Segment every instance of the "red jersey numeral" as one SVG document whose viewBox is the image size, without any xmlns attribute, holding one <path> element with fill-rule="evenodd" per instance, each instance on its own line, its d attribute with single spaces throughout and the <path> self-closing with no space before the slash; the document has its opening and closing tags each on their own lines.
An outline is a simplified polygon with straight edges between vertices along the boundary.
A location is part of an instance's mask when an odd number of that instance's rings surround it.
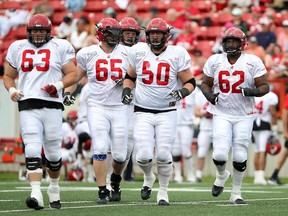
<svg viewBox="0 0 288 216">
<path fill-rule="evenodd" d="M 156 78 L 156 83 L 159 85 L 164 86 L 168 84 L 169 80 L 170 66 L 168 63 L 162 62 L 160 63 L 159 63 L 157 67 Z M 150 70 L 148 68 L 150 64 L 148 61 L 144 61 L 143 64 L 142 70 L 142 74 L 146 74 L 149 76 L 146 78 L 142 78 L 142 82 L 149 85 L 153 83 L 154 77 L 154 73 Z"/>
<path fill-rule="evenodd" d="M 95 77 L 97 81 L 106 81 L 108 78 L 109 71 L 107 68 L 107 66 L 109 63 L 107 59 L 100 59 L 96 61 L 96 73 Z M 121 79 L 123 75 L 122 69 L 121 68 L 122 60 L 120 59 L 110 59 L 110 71 L 113 72 L 117 72 L 117 75 L 113 74 L 112 76 L 111 74 L 111 79 L 114 80 Z"/>
<path fill-rule="evenodd" d="M 43 66 L 37 65 L 36 67 L 37 71 L 43 72 L 47 72 L 49 69 L 50 65 L 50 61 L 51 53 L 49 49 L 40 49 L 36 54 L 34 50 L 25 50 L 22 55 L 21 70 L 24 72 L 30 72 L 32 71 L 34 67 L 33 58 L 34 55 L 40 55 L 42 56 L 41 60 L 44 64 Z"/>
<path fill-rule="evenodd" d="M 231 87 L 232 89 L 231 93 L 241 93 L 241 92 L 240 88 L 238 88 L 244 81 L 244 72 L 242 71 L 235 71 L 230 75 L 231 74 L 227 71 L 220 71 L 218 75 L 219 84 L 219 88 L 221 92 L 226 93 L 230 92 Z M 239 79 L 231 86 L 229 79 L 228 79 L 230 76 L 235 76 L 239 77 Z"/>
</svg>

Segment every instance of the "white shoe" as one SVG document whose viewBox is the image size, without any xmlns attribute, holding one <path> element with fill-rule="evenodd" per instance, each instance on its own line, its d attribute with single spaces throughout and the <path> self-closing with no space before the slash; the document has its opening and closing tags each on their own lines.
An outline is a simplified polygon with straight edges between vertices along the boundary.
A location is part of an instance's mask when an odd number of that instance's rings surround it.
<svg viewBox="0 0 288 216">
<path fill-rule="evenodd" d="M 179 175 L 175 175 L 174 180 L 176 183 L 182 183 L 183 181 L 183 177 Z"/>
<path fill-rule="evenodd" d="M 240 195 L 238 195 L 232 194 L 230 198 L 230 202 L 231 204 L 235 204 L 239 205 L 242 204 L 246 204 L 246 203 Z"/>
<path fill-rule="evenodd" d="M 188 176 L 187 179 L 188 182 L 191 183 L 196 183 L 196 178 L 193 176 Z"/>
<path fill-rule="evenodd" d="M 267 181 L 264 179 L 254 179 L 254 184 L 259 185 L 267 185 Z"/>
<path fill-rule="evenodd" d="M 143 187 L 145 186 L 149 186 L 147 187 L 152 188 L 154 183 L 156 179 L 155 175 L 152 173 L 152 175 L 148 177 L 144 175 L 144 178 Z"/>
<path fill-rule="evenodd" d="M 36 210 L 39 210 L 44 208 L 43 196 L 40 190 L 38 191 L 31 192 L 30 198 L 29 196 L 26 200 L 26 203 L 27 207 L 32 208 Z"/>
<path fill-rule="evenodd" d="M 54 208 L 59 209 L 61 208 L 60 193 L 60 187 L 49 186 L 47 192 L 47 193 L 49 197 L 50 208 Z"/>
<path fill-rule="evenodd" d="M 161 206 L 166 206 L 170 205 L 167 191 L 159 190 L 157 194 L 157 204 Z"/>
</svg>

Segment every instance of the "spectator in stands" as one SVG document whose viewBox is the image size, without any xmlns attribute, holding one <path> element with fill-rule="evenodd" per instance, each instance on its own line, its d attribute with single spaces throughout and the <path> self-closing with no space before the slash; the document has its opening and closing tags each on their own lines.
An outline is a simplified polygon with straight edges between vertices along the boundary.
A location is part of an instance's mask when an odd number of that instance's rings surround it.
<svg viewBox="0 0 288 216">
<path fill-rule="evenodd" d="M 234 27 L 240 28 L 245 34 L 247 34 L 248 28 L 248 24 L 244 21 L 242 19 L 243 12 L 242 9 L 236 7 L 236 8 L 233 9 L 231 13 L 232 13 L 233 17 L 232 21 L 228 21 L 227 23 L 231 23 L 233 26 Z"/>
<path fill-rule="evenodd" d="M 257 39 L 260 46 L 262 46 L 267 54 L 272 52 L 274 45 L 275 47 L 276 40 L 276 36 L 274 32 L 270 30 L 271 20 L 267 17 L 261 17 L 259 21 L 261 25 L 262 29 L 261 31 L 256 33 L 255 36 Z"/>
<path fill-rule="evenodd" d="M 264 62 L 266 53 L 265 52 L 264 48 L 258 44 L 257 38 L 254 36 L 253 36 L 249 38 L 249 42 L 247 48 L 245 49 L 245 53 L 248 53 L 253 54 L 257 56 Z"/>
<path fill-rule="evenodd" d="M 202 18 L 199 10 L 193 6 L 192 0 L 184 0 L 183 3 L 184 3 L 183 6 L 176 7 L 176 11 L 179 13 L 176 19 L 181 20 L 181 23 L 183 23 L 188 20 L 190 21 L 194 21 L 200 24 L 200 22 L 201 18 Z M 183 26 L 178 26 L 181 27 L 182 30 Z"/>
<path fill-rule="evenodd" d="M 182 31 L 183 25 L 182 20 L 176 18 L 181 15 L 179 14 L 181 13 L 177 12 L 174 8 L 169 8 L 166 12 L 166 20 L 167 24 L 168 24 L 172 27 L 173 27 L 170 31 L 171 36 L 172 34 L 172 38 L 170 39 L 174 40 Z"/>
<path fill-rule="evenodd" d="M 149 16 L 145 19 L 143 20 L 141 25 L 143 26 L 147 26 L 148 23 L 153 19 L 158 17 L 159 15 L 159 9 L 156 7 L 151 7 L 149 11 Z"/>
<path fill-rule="evenodd" d="M 285 141 L 284 148 L 280 154 L 279 158 L 278 159 L 277 164 L 274 171 L 272 175 L 268 181 L 268 184 L 275 185 L 281 185 L 281 182 L 278 176 L 280 170 L 284 164 L 288 156 L 288 94 L 286 94 L 284 101 L 284 106 L 282 111 L 282 115 L 283 133 Z"/>
<path fill-rule="evenodd" d="M 86 0 L 66 0 L 65 3 L 65 8 L 69 11 L 73 13 L 76 12 L 82 11 L 82 10 L 86 5 Z"/>
<path fill-rule="evenodd" d="M 185 21 L 185 24 L 184 22 L 182 33 L 179 34 L 173 42 L 174 45 L 181 46 L 185 48 L 189 53 L 191 55 L 197 44 L 196 37 L 194 34 L 193 28 L 197 28 L 198 24 L 194 22 L 193 24 L 189 21 Z"/>
<path fill-rule="evenodd" d="M 201 80 L 202 80 L 203 74 L 203 69 L 204 65 L 207 60 L 207 59 L 203 54 L 201 50 L 202 49 L 194 49 L 191 56 L 192 62 L 191 66 L 190 68 L 193 75 L 196 80 L 196 81 Z"/>
<path fill-rule="evenodd" d="M 53 20 L 54 12 L 54 8 L 48 4 L 48 0 L 41 0 L 41 2 L 33 7 L 30 13 L 32 15 L 30 16 L 37 14 L 42 14 L 46 16 L 51 20 Z"/>
<path fill-rule="evenodd" d="M 11 29 L 11 25 L 10 24 L 9 19 L 5 14 L 4 16 L 0 16 L 0 40 L 1 40 L 6 37 L 9 33 Z"/>
<path fill-rule="evenodd" d="M 287 19 L 282 22 L 283 30 L 283 31 L 278 34 L 277 38 L 277 42 L 281 47 L 283 51 L 287 51 L 288 49 L 288 19 Z"/>
<path fill-rule="evenodd" d="M 108 17 L 112 18 L 117 19 L 117 14 L 115 10 L 113 9 L 115 8 L 109 7 L 103 11 L 104 15 L 104 17 Z"/>
<path fill-rule="evenodd" d="M 276 43 L 272 50 L 271 55 L 270 53 L 265 55 L 265 65 L 269 73 L 268 73 L 270 78 L 278 78 L 283 77 L 283 72 L 285 71 L 286 67 L 286 66 L 281 64 L 283 56 L 283 52 L 281 47 L 277 44 Z"/>
<path fill-rule="evenodd" d="M 129 4 L 126 9 L 126 17 L 130 17 L 135 19 L 140 26 L 143 26 L 142 23 L 143 22 L 139 15 L 138 14 L 138 10 L 137 6 L 133 4 Z"/>
<path fill-rule="evenodd" d="M 227 9 L 228 4 L 228 0 L 213 0 L 212 3 L 212 7 L 211 12 L 214 13 L 225 11 L 226 7 Z"/>
<path fill-rule="evenodd" d="M 88 36 L 89 32 L 89 26 L 90 22 L 89 19 L 83 16 L 79 18 L 77 22 L 77 29 L 72 32 L 70 36 L 70 37 L 67 38 L 71 43 L 73 46 L 75 50 L 75 52 L 78 52 L 83 46 L 84 41 L 85 41 Z"/>
<path fill-rule="evenodd" d="M 256 33 L 260 31 L 261 31 L 262 28 L 260 23 L 259 20 L 262 15 L 262 12 L 261 7 L 257 6 L 253 6 L 250 11 L 251 13 L 251 18 L 247 20 L 248 28 L 247 36 L 249 37 L 251 36 L 255 36 Z"/>
<path fill-rule="evenodd" d="M 56 34 L 58 38 L 60 38 L 65 39 L 71 35 L 71 33 L 77 29 L 77 19 L 74 19 L 72 14 L 70 13 L 63 18 L 63 20 L 59 26 L 55 28 Z"/>
</svg>

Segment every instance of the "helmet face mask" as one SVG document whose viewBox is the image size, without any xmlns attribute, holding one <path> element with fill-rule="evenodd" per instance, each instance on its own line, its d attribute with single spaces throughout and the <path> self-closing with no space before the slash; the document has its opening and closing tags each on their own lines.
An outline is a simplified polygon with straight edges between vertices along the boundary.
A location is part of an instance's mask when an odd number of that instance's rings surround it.
<svg viewBox="0 0 288 216">
<path fill-rule="evenodd" d="M 152 48 L 156 50 L 159 50 L 163 48 L 167 43 L 171 36 L 170 35 L 170 27 L 167 23 L 166 21 L 161 18 L 153 18 L 148 24 L 145 30 L 146 36 L 146 41 L 148 45 Z"/>
<path fill-rule="evenodd" d="M 52 27 L 52 24 L 48 17 L 44 16 L 46 15 L 39 14 L 35 14 L 29 21 L 27 27 L 27 38 L 29 42 L 33 44 L 37 47 L 41 47 L 51 39 L 51 35 L 50 35 Z"/>
<path fill-rule="evenodd" d="M 111 47 L 115 47 L 118 43 L 119 45 L 120 37 L 120 32 L 121 34 L 120 26 L 116 20 L 112 18 L 104 18 L 97 24 L 96 25 L 96 34 L 99 40 L 105 43 L 109 46 Z"/>
<path fill-rule="evenodd" d="M 221 43 L 224 51 L 225 52 L 230 56 L 234 56 L 242 52 L 245 48 L 247 44 L 247 38 L 243 31 L 242 30 L 236 27 L 234 27 L 227 29 L 223 34 L 221 39 Z"/>
<path fill-rule="evenodd" d="M 119 23 L 121 30 L 121 37 L 120 39 L 123 44 L 127 46 L 132 46 L 138 42 L 140 33 L 140 27 L 136 20 L 134 18 L 128 17 L 124 17 Z"/>
<path fill-rule="evenodd" d="M 78 117 L 78 114 L 76 110 L 70 110 L 67 115 L 66 120 L 72 127 L 75 127 L 77 123 L 76 121 Z"/>
</svg>

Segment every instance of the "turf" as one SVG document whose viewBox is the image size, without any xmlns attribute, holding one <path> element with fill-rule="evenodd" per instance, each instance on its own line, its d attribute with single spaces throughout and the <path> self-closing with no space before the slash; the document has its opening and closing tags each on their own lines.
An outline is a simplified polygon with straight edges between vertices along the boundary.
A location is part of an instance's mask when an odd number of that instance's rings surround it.
<svg viewBox="0 0 288 216">
<path fill-rule="evenodd" d="M 60 181 L 62 206 L 61 210 L 53 210 L 48 207 L 48 197 L 46 193 L 48 183 L 42 183 L 42 190 L 44 198 L 45 209 L 38 211 L 28 209 L 25 204 L 25 200 L 29 195 L 30 191 L 29 182 L 19 182 L 13 173 L 9 175 L 0 173 L 0 215 L 38 215 L 51 216 L 57 214 L 57 216 L 65 215 L 70 216 L 79 215 L 83 216 L 90 215 L 128 216 L 133 215 L 137 216 L 145 215 L 152 216 L 156 215 L 171 216 L 185 215 L 206 216 L 214 215 L 217 216 L 231 216 L 241 215 L 245 216 L 256 215 L 272 215 L 283 216 L 288 214 L 287 206 L 288 198 L 288 188 L 287 179 L 283 179 L 284 185 L 280 186 L 257 186 L 252 183 L 252 178 L 245 178 L 242 189 L 242 195 L 247 203 L 246 205 L 233 205 L 229 203 L 231 188 L 231 179 L 226 183 L 224 191 L 221 196 L 216 198 L 211 195 L 211 186 L 215 178 L 204 178 L 203 183 L 197 184 L 192 184 L 184 183 L 182 184 L 170 183 L 169 192 L 170 206 L 157 206 L 156 201 L 157 190 L 159 186 L 157 182 L 154 184 L 152 196 L 149 200 L 145 201 L 141 200 L 140 191 L 142 184 L 141 177 L 134 182 L 122 182 L 122 200 L 119 202 L 112 202 L 106 205 L 96 205 L 97 193 L 97 187 L 96 183 L 69 182 L 65 181 Z"/>
</svg>

